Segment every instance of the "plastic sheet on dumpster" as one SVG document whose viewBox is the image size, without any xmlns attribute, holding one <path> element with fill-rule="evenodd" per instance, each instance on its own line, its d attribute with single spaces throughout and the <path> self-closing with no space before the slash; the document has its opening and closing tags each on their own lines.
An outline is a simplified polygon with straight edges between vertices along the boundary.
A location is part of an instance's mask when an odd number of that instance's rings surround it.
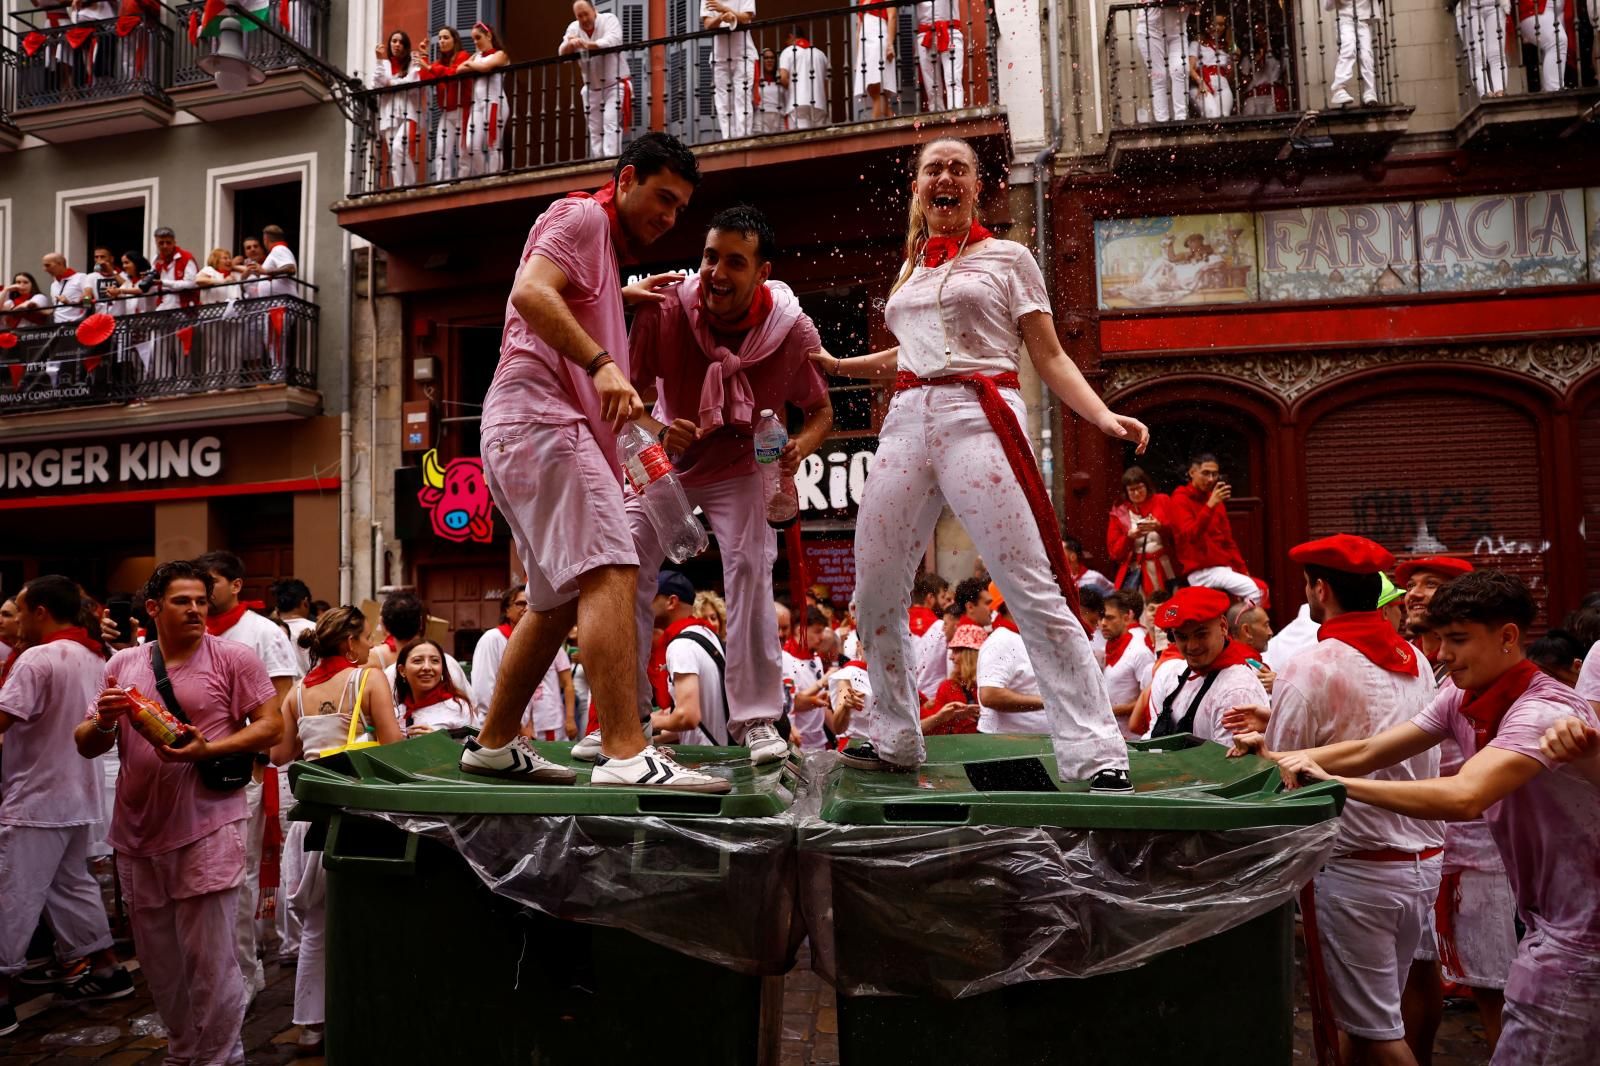
<svg viewBox="0 0 1600 1066">
<path fill-rule="evenodd" d="M 669 949 L 749 975 L 776 975 L 790 970 L 803 935 L 797 899 L 793 817 L 668 819 L 656 817 L 405 814 L 360 810 L 408 832 L 443 842 L 460 853 L 491 892 L 557 918 L 623 929 Z"/>
<path fill-rule="evenodd" d="M 802 904 L 812 941 L 813 965 L 845 995 L 898 995 L 955 999 L 1025 982 L 1064 977 L 1086 977 L 1136 967 L 1158 954 L 1220 934 L 1290 901 L 1330 854 L 1339 826 L 1338 818 L 1307 826 L 1271 826 L 1212 831 L 1157 831 L 981 826 L 848 826 L 802 817 L 799 860 Z"/>
</svg>

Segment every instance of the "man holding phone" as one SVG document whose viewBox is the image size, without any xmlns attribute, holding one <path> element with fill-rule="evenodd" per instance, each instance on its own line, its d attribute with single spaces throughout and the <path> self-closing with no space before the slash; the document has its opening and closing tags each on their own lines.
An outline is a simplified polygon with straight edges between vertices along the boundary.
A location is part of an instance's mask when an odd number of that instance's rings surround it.
<svg viewBox="0 0 1600 1066">
<path fill-rule="evenodd" d="M 1188 470 L 1190 480 L 1171 495 L 1176 525 L 1178 561 L 1189 585 L 1217 589 L 1239 600 L 1250 603 L 1260 602 L 1264 589 L 1253 579 L 1234 539 L 1226 508 L 1232 492 L 1231 486 L 1220 474 L 1217 458 L 1209 453 L 1200 453 L 1191 460 Z"/>
</svg>

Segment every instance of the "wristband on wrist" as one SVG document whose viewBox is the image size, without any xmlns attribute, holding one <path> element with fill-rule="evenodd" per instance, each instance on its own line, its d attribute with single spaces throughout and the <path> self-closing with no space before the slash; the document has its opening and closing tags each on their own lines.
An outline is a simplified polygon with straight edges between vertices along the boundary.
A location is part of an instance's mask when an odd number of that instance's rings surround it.
<svg viewBox="0 0 1600 1066">
<path fill-rule="evenodd" d="M 602 349 L 591 360 L 586 367 L 586 374 L 592 378 L 596 373 L 606 365 L 613 363 L 614 361 L 606 350 Z"/>
<path fill-rule="evenodd" d="M 665 437 L 670 429 L 670 424 L 663 424 L 663 425 L 656 435 L 657 442 L 663 444 Z"/>
<path fill-rule="evenodd" d="M 106 735 L 114 735 L 118 730 L 121 724 L 114 718 L 110 729 L 104 728 L 98 715 L 95 715 L 95 728 L 97 732 Z"/>
</svg>

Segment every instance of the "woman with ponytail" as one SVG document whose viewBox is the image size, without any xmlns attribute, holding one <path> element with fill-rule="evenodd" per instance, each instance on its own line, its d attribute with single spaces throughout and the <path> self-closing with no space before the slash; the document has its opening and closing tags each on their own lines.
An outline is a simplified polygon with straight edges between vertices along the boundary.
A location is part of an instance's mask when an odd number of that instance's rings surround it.
<svg viewBox="0 0 1600 1066">
<path fill-rule="evenodd" d="M 875 706 L 868 728 L 870 741 L 845 750 L 844 761 L 863 770 L 913 770 L 925 756 L 912 670 L 908 615 L 915 570 L 944 505 L 948 503 L 969 533 L 1016 621 L 1049 716 L 1061 780 L 1088 780 L 1093 792 L 1129 792 L 1128 754 L 1077 610 L 1076 591 L 1062 547 L 1061 532 L 1025 433 L 1018 369 L 1025 348 L 1040 378 L 1068 407 L 1113 438 L 1146 447 L 1149 432 L 1140 421 L 1110 412 L 1059 344 L 1042 275 L 1025 246 L 994 237 L 976 218 L 980 186 L 978 157 L 964 140 L 939 139 L 921 148 L 913 175 L 906 257 L 886 307 L 885 321 L 899 346 L 850 360 L 814 355 L 823 370 L 834 375 L 895 380 L 895 395 L 883 424 L 857 521 L 856 553 L 860 631 L 874 634 L 870 670 Z"/>
</svg>

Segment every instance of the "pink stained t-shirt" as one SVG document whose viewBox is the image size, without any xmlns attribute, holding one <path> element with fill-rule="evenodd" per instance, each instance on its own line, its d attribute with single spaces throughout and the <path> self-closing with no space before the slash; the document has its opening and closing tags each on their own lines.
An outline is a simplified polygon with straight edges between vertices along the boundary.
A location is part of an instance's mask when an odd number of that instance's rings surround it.
<svg viewBox="0 0 1600 1066">
<path fill-rule="evenodd" d="M 701 385 L 711 362 L 697 343 L 679 300 L 669 299 L 638 311 L 629 340 L 633 363 L 633 382 L 639 390 L 654 386 L 658 393 L 656 416 L 665 422 L 684 418 L 698 423 Z M 827 385 L 808 356 L 821 347 L 820 337 L 810 318 L 802 313 L 791 327 L 780 349 L 744 371 L 752 392 L 755 413 L 767 408 L 781 413 L 787 403 L 811 411 L 827 397 Z M 692 445 L 675 464 L 685 486 L 710 484 L 756 472 L 752 426 L 723 425 Z"/>
<path fill-rule="evenodd" d="M 1444 846 L 1443 869 L 1446 874 L 1468 869 L 1504 873 L 1504 864 L 1487 823 L 1483 816 L 1469 821 L 1444 822 Z M 1440 777 L 1454 776 L 1465 762 L 1463 752 L 1452 736 L 1447 736 L 1438 747 Z"/>
<path fill-rule="evenodd" d="M 1554 679 L 1539 673 L 1507 712 L 1490 746 L 1536 759 L 1546 770 L 1487 810 L 1483 816 L 1499 850 L 1524 921 L 1564 946 L 1591 952 L 1600 949 L 1600 790 L 1572 767 L 1556 764 L 1540 751 L 1540 740 L 1549 728 L 1568 717 L 1577 717 L 1597 728 L 1600 723 L 1588 702 Z M 1476 752 L 1472 724 L 1458 711 L 1464 694 L 1447 680 L 1433 703 L 1412 722 L 1431 736 L 1452 736 L 1465 753 Z"/>
<path fill-rule="evenodd" d="M 609 353 L 625 376 L 629 371 L 628 343 L 617 256 L 605 208 L 592 198 L 566 198 L 553 203 L 533 224 L 519 261 L 519 271 L 534 254 L 543 256 L 565 273 L 568 283 L 562 295 L 576 321 L 592 339 Z M 590 377 L 536 335 L 508 298 L 500 359 L 482 411 L 481 431 L 520 423 L 567 424 L 587 421 L 612 469 L 621 477 L 614 435 L 602 417 L 598 394 Z"/>
<path fill-rule="evenodd" d="M 145 858 L 174 851 L 248 815 L 244 790 L 221 794 L 204 787 L 194 763 L 163 762 L 152 744 L 124 722 L 117 741 L 121 765 L 108 844 L 121 854 Z M 244 728 L 250 712 L 276 698 L 276 690 L 257 656 L 249 647 L 206 635 L 188 661 L 167 668 L 178 703 L 192 723 L 209 739 L 220 739 Z M 119 651 L 105 666 L 105 676 L 124 688 L 136 687 L 149 698 L 160 701 L 150 661 L 151 644 Z"/>
<path fill-rule="evenodd" d="M 93 824 L 101 819 L 101 764 L 78 756 L 72 735 L 83 719 L 84 709 L 100 693 L 104 660 L 80 644 L 59 639 L 21 652 L 0 693 L 0 711 L 17 720 L 5 733 L 3 772 L 0 776 L 0 824 L 33 827 L 61 827 Z"/>
</svg>

